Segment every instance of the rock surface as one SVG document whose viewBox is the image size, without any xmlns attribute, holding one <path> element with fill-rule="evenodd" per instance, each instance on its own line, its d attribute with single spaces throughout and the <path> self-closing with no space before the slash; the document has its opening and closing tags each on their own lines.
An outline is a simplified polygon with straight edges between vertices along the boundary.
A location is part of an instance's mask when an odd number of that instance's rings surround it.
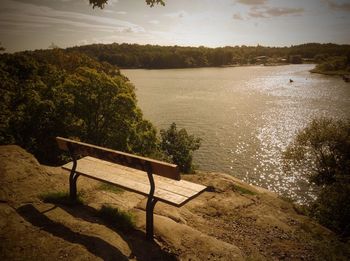
<svg viewBox="0 0 350 261">
<path fill-rule="evenodd" d="M 43 193 L 68 190 L 68 173 L 57 167 L 41 166 L 32 155 L 17 146 L 0 146 L 0 260 L 161 260 L 349 260 L 349 243 L 340 242 L 333 233 L 297 212 L 294 205 L 280 198 L 275 194 L 259 187 L 251 186 L 226 174 L 218 173 L 204 173 L 182 176 L 185 179 L 208 186 L 208 190 L 181 208 L 177 208 L 158 202 L 155 209 L 155 242 L 145 242 L 145 197 L 126 191 L 114 191 L 107 189 L 101 189 L 101 184 L 86 178 L 78 178 L 78 190 L 83 193 L 84 205 L 72 206 L 45 203 L 39 198 Z M 136 229 L 124 231 L 102 220 L 96 213 L 101 206 L 106 204 L 133 213 L 136 219 Z"/>
</svg>

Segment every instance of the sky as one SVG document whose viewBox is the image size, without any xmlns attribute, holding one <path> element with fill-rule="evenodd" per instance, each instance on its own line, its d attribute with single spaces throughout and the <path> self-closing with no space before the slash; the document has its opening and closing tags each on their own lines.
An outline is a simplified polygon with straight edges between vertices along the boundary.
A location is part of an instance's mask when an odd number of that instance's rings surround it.
<svg viewBox="0 0 350 261">
<path fill-rule="evenodd" d="M 350 44 L 350 0 L 211 0 L 165 0 L 165 6 L 158 5 L 152 8 L 146 5 L 145 0 L 110 0 L 103 10 L 90 6 L 87 0 L 1 0 L 0 19 L 0 43 L 9 52 L 38 49 L 46 49 L 54 45 L 62 48 L 95 43 L 127 43 L 216 47 L 241 45 L 288 46 L 311 42 L 326 43 Z"/>
</svg>

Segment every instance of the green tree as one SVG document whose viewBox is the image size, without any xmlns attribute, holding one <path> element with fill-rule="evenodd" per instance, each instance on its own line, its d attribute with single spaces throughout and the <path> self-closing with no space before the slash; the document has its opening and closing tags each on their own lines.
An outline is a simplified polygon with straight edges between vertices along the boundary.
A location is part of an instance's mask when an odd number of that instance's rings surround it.
<svg viewBox="0 0 350 261">
<path fill-rule="evenodd" d="M 161 150 L 170 158 L 172 162 L 178 165 L 181 172 L 186 173 L 194 173 L 194 168 L 192 162 L 193 156 L 193 152 L 200 148 L 201 139 L 197 138 L 193 135 L 188 135 L 187 131 L 184 129 L 177 130 L 176 124 L 173 122 L 167 130 L 164 129 L 160 130 L 161 140 Z"/>
<path fill-rule="evenodd" d="M 150 155 L 156 147 L 157 142 L 156 131 L 151 123 L 143 119 L 141 110 L 137 107 L 133 84 L 126 82 L 122 76 L 117 76 L 111 77 L 103 72 L 98 72 L 94 69 L 81 67 L 72 75 L 67 78 L 63 86 L 66 93 L 72 95 L 73 102 L 69 110 L 73 112 L 75 127 L 74 135 L 87 142 L 109 147 L 124 151 L 137 153 L 143 155 Z"/>
<path fill-rule="evenodd" d="M 1 144 L 10 144 L 15 143 L 23 147 L 34 154 L 43 162 L 51 162 L 56 156 L 52 137 L 59 131 L 63 131 L 62 124 L 66 124 L 66 119 L 67 113 L 66 109 L 62 110 L 63 106 L 59 106 L 62 102 L 64 94 L 60 88 L 64 78 L 64 73 L 53 66 L 39 63 L 30 56 L 24 54 L 2 55 L 2 68 L 0 88 L 2 100 L 2 111 L 0 129 L 0 140 Z"/>
<path fill-rule="evenodd" d="M 57 163 L 58 152 L 54 136 L 77 137 L 84 141 L 142 155 L 151 155 L 157 148 L 157 139 L 155 127 L 143 118 L 141 110 L 137 107 L 137 103 L 133 85 L 123 76 L 119 72 L 117 68 L 109 64 L 101 63 L 85 55 L 74 52 L 66 53 L 58 48 L 52 50 L 0 55 L 0 144 L 11 144 L 16 143 L 34 154 L 42 163 L 53 164 Z"/>
<path fill-rule="evenodd" d="M 94 6 L 93 7 L 93 8 L 98 7 L 102 9 L 103 9 L 106 4 L 108 4 L 108 0 L 89 0 L 90 5 Z M 165 4 L 163 0 L 145 0 L 148 6 L 152 7 L 156 4 L 160 4 L 164 6 Z"/>
<path fill-rule="evenodd" d="M 345 121 L 323 118 L 314 120 L 304 129 L 299 132 L 294 140 L 288 147 L 284 154 L 285 164 L 289 167 L 296 166 L 305 170 L 308 174 L 309 180 L 320 188 L 318 198 L 310 206 L 310 215 L 316 218 L 322 224 L 332 229 L 343 236 L 350 236 L 350 120 Z"/>
</svg>

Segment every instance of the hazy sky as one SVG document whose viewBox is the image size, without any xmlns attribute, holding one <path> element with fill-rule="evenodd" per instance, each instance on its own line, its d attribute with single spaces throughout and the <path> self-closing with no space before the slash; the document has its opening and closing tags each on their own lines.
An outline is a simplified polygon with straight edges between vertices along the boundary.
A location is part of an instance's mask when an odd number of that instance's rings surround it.
<svg viewBox="0 0 350 261">
<path fill-rule="evenodd" d="M 165 0 L 166 6 L 156 6 L 152 8 L 146 5 L 144 0 L 109 0 L 109 4 L 102 10 L 90 7 L 87 0 L 1 0 L 0 19 L 0 40 L 3 46 L 10 52 L 28 49 L 48 48 L 51 43 L 64 47 L 94 43 L 104 43 L 121 42 L 148 44 L 198 46 L 202 45 L 212 47 L 231 45 L 248 45 L 287 46 L 300 43 L 315 42 L 325 43 L 329 42 L 350 44 L 350 0 L 283 0 L 279 1 L 271 0 Z"/>
</svg>

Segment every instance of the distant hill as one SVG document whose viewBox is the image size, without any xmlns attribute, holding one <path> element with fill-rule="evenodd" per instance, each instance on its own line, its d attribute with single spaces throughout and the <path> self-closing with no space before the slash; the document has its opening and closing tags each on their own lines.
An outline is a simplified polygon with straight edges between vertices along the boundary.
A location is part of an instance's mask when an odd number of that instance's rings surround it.
<svg viewBox="0 0 350 261">
<path fill-rule="evenodd" d="M 163 46 L 156 45 L 121 44 L 114 43 L 112 44 L 96 44 L 67 48 L 67 52 L 74 51 L 78 51 L 83 53 L 100 61 L 104 61 L 122 68 L 146 68 L 150 69 L 161 68 L 186 68 L 197 67 L 220 66 L 254 64 L 301 63 L 303 59 L 308 62 L 319 62 L 328 57 L 339 56 L 346 56 L 350 54 L 350 45 L 325 44 L 313 43 L 304 44 L 287 47 L 266 47 L 258 45 L 256 46 L 241 46 L 213 48 L 201 47 Z M 299 56 L 302 59 L 295 59 Z"/>
</svg>

